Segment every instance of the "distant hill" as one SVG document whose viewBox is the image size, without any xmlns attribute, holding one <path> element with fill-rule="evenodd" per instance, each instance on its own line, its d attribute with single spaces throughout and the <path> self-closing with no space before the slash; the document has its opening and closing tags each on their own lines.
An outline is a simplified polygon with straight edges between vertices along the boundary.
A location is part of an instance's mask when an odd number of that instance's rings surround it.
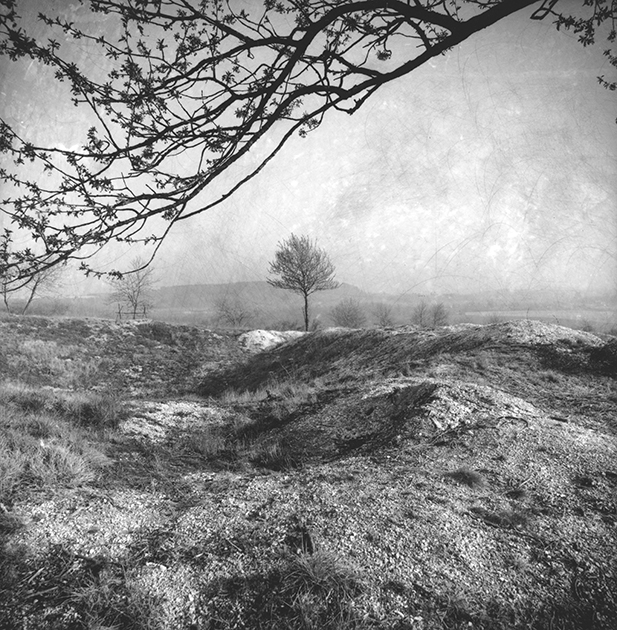
<svg viewBox="0 0 617 630">
<path fill-rule="evenodd" d="M 181 285 L 162 287 L 156 291 L 156 305 L 163 308 L 194 309 L 207 309 L 216 305 L 218 301 L 227 298 L 234 298 L 241 299 L 254 306 L 269 305 L 287 305 L 298 301 L 299 296 L 290 291 L 275 288 L 264 281 L 258 282 L 245 282 L 214 284 L 203 284 Z M 315 304 L 331 304 L 350 297 L 364 301 L 371 296 L 355 286 L 343 283 L 338 289 L 315 293 L 312 299 Z"/>
</svg>

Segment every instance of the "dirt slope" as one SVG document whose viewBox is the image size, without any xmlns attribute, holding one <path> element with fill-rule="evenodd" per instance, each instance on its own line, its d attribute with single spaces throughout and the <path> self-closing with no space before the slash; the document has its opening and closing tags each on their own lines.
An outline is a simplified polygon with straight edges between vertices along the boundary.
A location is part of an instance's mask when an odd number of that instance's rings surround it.
<svg viewBox="0 0 617 630">
<path fill-rule="evenodd" d="M 90 485 L 15 499 L 7 509 L 23 525 L 4 536 L 3 553 L 13 581 L 0 580 L 0 611 L 15 627 L 282 628 L 389 628 L 421 630 L 444 628 L 613 628 L 617 613 L 617 407 L 615 341 L 552 325 L 524 321 L 487 326 L 462 326 L 436 330 L 329 330 L 311 334 L 256 354 L 246 354 L 236 340 L 204 332 L 185 372 L 174 375 L 179 359 L 156 348 L 159 363 L 172 356 L 174 363 L 165 368 L 130 352 L 136 397 L 130 403 L 131 413 L 109 441 L 106 454 L 112 461 Z M 201 397 L 147 400 L 150 380 L 169 374 L 178 388 L 185 373 Z"/>
</svg>

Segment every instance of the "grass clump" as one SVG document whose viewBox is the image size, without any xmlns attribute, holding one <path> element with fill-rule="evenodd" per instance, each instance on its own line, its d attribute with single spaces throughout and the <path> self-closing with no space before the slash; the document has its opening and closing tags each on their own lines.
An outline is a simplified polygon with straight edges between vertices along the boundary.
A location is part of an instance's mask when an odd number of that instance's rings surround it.
<svg viewBox="0 0 617 630">
<path fill-rule="evenodd" d="M 362 583 L 355 571 L 344 564 L 335 556 L 325 551 L 319 550 L 312 554 L 286 555 L 268 572 L 222 579 L 211 584 L 211 590 L 203 594 L 204 611 L 209 619 L 208 629 L 229 630 L 233 628 L 244 628 L 248 630 L 352 630 L 365 627 L 354 606 L 355 600 L 363 594 Z"/>
<path fill-rule="evenodd" d="M 0 386 L 0 502 L 10 502 L 15 495 L 24 491 L 61 486 L 75 487 L 90 483 L 96 478 L 98 470 L 111 462 L 96 445 L 91 432 L 116 427 L 122 415 L 118 399 L 95 393 L 91 394 L 37 389 L 20 384 L 6 383 Z"/>
<path fill-rule="evenodd" d="M 86 628 L 124 628 L 138 630 L 164 630 L 167 626 L 161 608 L 161 598 L 144 588 L 139 578 L 141 570 L 121 563 L 113 564 L 103 561 L 96 576 L 85 574 L 70 594 L 70 604 L 77 610 L 86 623 Z"/>
<path fill-rule="evenodd" d="M 479 473 L 466 467 L 462 467 L 457 470 L 446 474 L 445 476 L 454 480 L 461 484 L 474 488 L 480 488 L 486 486 L 486 479 Z"/>
<path fill-rule="evenodd" d="M 281 597 L 283 608 L 287 608 L 289 616 L 289 627 L 301 629 L 337 629 L 358 627 L 359 620 L 354 618 L 352 603 L 361 592 L 361 584 L 356 573 L 342 563 L 332 554 L 319 549 L 313 554 L 303 554 L 292 557 L 281 569 Z"/>
<path fill-rule="evenodd" d="M 247 448 L 247 455 L 250 462 L 261 467 L 276 471 L 288 470 L 299 467 L 300 463 L 300 459 L 290 445 L 281 440 L 266 440 L 253 443 Z"/>
<path fill-rule="evenodd" d="M 78 426 L 99 429 L 115 429 L 126 415 L 119 398 L 113 394 L 97 392 L 82 392 L 37 388 L 20 383 L 7 382 L 0 385 L 0 405 L 13 408 L 19 411 L 29 413 L 37 413 L 44 412 L 57 416 Z"/>
<path fill-rule="evenodd" d="M 124 416 L 124 411 L 118 397 L 114 395 L 103 393 L 79 392 L 70 392 L 55 396 L 54 411 L 78 425 L 84 427 L 99 429 L 116 429 Z"/>
<path fill-rule="evenodd" d="M 94 480 L 98 469 L 109 464 L 109 459 L 78 432 L 60 423 L 51 437 L 44 439 L 30 434 L 29 429 L 32 425 L 24 417 L 3 415 L 0 419 L 2 430 L 0 438 L 0 503 L 9 502 L 18 493 L 33 489 L 52 488 L 58 485 L 73 487 L 88 484 Z"/>
<path fill-rule="evenodd" d="M 318 392 L 324 387 L 321 379 L 314 379 L 308 382 L 293 380 L 282 380 L 272 381 L 261 387 L 254 389 L 239 390 L 231 388 L 225 389 L 217 398 L 217 402 L 232 405 L 244 405 L 259 402 L 283 403 L 286 408 L 296 408 L 302 404 L 316 402 Z"/>
</svg>

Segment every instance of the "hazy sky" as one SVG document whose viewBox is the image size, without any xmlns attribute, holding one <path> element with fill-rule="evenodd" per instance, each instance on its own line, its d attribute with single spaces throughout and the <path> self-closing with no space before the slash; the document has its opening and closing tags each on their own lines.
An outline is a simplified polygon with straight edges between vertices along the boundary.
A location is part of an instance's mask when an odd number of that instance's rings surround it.
<svg viewBox="0 0 617 630">
<path fill-rule="evenodd" d="M 572 35 L 557 32 L 552 25 L 528 20 L 529 10 L 476 36 L 453 51 L 379 91 L 353 116 L 335 112 L 307 139 L 294 138 L 263 173 L 224 205 L 176 226 L 155 264 L 163 284 L 264 280 L 277 243 L 292 232 L 311 235 L 329 252 L 341 279 L 367 290 L 392 292 L 467 291 L 516 288 L 606 288 L 615 286 L 617 250 L 617 99 L 597 84 L 596 75 L 610 72 L 600 45 L 584 50 Z M 76 110 L 54 98 L 54 88 L 41 77 L 37 68 L 3 63 L 1 115 L 38 131 L 36 135 L 70 145 L 76 125 Z M 110 265 L 124 266 L 138 251 L 114 252 Z"/>
</svg>

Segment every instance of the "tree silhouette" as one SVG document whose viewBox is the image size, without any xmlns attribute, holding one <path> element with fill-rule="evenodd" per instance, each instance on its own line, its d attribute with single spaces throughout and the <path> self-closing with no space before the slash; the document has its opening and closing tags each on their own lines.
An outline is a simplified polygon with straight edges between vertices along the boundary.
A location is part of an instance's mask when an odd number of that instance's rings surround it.
<svg viewBox="0 0 617 630">
<path fill-rule="evenodd" d="M 0 53 L 12 61 L 22 59 L 52 67 L 57 81 L 69 84 L 74 105 L 86 110 L 91 123 L 77 148 L 38 146 L 0 119 L 0 182 L 4 190 L 0 209 L 11 228 L 0 237 L 26 246 L 0 248 L 0 272 L 16 289 L 35 273 L 69 259 L 79 259 L 85 272 L 93 271 L 88 259 L 110 241 L 151 243 L 154 252 L 174 225 L 221 203 L 261 171 L 291 137 L 315 130 L 331 109 L 353 114 L 381 87 L 408 74 L 482 30 L 527 7 L 533 19 L 552 19 L 558 27 L 575 32 L 584 46 L 595 41 L 599 29 L 606 26 L 611 46 L 615 39 L 616 4 L 610 0 L 437 0 L 269 0 L 249 2 L 234 0 L 80 0 L 80 6 L 92 19 L 74 21 L 60 15 L 39 14 L 39 40 L 20 16 L 21 0 L 3 0 L 0 10 Z M 80 67 L 71 41 L 98 54 L 98 68 Z M 259 145 L 264 156 L 253 166 L 244 158 Z M 605 52 L 610 64 L 617 67 L 617 58 L 611 49 Z M 615 83 L 599 76 L 604 86 L 615 90 Z"/>
<path fill-rule="evenodd" d="M 268 283 L 275 287 L 293 291 L 303 296 L 303 310 L 305 330 L 308 331 L 310 323 L 308 298 L 313 293 L 318 291 L 334 289 L 340 285 L 334 280 L 334 267 L 325 251 L 320 248 L 306 236 L 296 236 L 292 234 L 289 239 L 279 244 L 274 261 L 270 263 L 269 272 L 279 278 L 269 278 Z"/>
<path fill-rule="evenodd" d="M 146 317 L 152 306 L 152 292 L 156 281 L 154 277 L 154 272 L 153 268 L 145 266 L 145 261 L 139 257 L 131 260 L 131 268 L 129 272 L 123 275 L 119 275 L 111 279 L 110 283 L 113 289 L 112 300 L 118 304 L 118 315 L 121 319 L 122 313 L 122 305 L 128 307 L 128 312 L 134 320 L 140 315 Z"/>
</svg>

